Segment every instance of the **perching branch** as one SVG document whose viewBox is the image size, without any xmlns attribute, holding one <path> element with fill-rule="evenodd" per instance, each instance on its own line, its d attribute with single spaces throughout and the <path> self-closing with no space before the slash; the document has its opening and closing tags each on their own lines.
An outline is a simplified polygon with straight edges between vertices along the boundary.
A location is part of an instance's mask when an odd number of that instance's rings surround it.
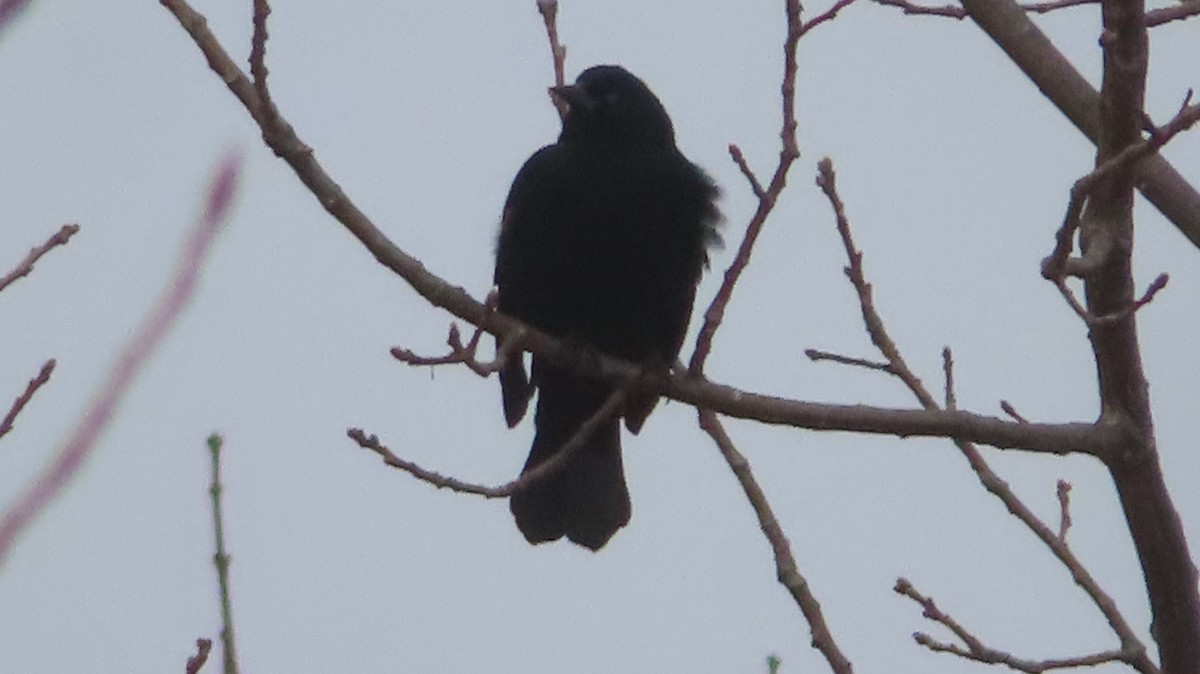
<svg viewBox="0 0 1200 674">
<path fill-rule="evenodd" d="M 965 412 L 952 413 L 923 410 L 898 410 L 860 406 L 813 403 L 756 394 L 710 382 L 701 376 L 657 375 L 644 378 L 641 383 L 668 397 L 729 416 L 817 430 L 839 430 L 909 436 L 959 437 L 991 446 L 1055 453 L 1103 453 L 1120 443 L 1120 431 L 1110 426 L 1087 423 L 1055 424 L 1021 424 Z M 302 142 L 280 114 L 274 133 L 264 134 L 268 146 L 290 166 L 328 212 L 372 253 L 377 261 L 401 277 L 428 302 L 503 339 L 513 339 L 520 331 L 523 347 L 552 363 L 575 368 L 580 374 L 619 383 L 643 377 L 643 367 L 603 355 L 579 364 L 573 350 L 554 338 L 501 313 L 494 312 L 459 288 L 429 272 L 420 261 L 398 247 L 352 202 L 319 164 L 312 149 Z M 266 122 L 263 117 L 262 104 L 252 82 L 239 70 L 207 27 L 206 20 L 182 0 L 160 0 L 176 17 L 206 57 L 209 64 L 262 127 Z"/>
</svg>

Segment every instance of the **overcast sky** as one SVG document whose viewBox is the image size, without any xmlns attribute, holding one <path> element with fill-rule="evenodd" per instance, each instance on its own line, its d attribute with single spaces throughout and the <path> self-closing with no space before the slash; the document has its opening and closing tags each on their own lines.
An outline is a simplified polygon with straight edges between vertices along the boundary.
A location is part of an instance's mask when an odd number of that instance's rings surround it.
<svg viewBox="0 0 1200 674">
<path fill-rule="evenodd" d="M 205 437 L 225 434 L 226 524 L 243 672 L 765 672 L 767 655 L 778 654 L 785 673 L 824 671 L 800 613 L 776 579 L 769 548 L 738 485 L 685 404 L 661 405 L 638 438 L 624 437 L 634 519 L 598 555 L 564 543 L 529 547 L 502 503 L 440 491 L 386 467 L 344 437 L 347 426 L 361 426 L 421 465 L 487 484 L 511 480 L 525 460 L 533 425 L 505 429 L 496 385 L 459 368 L 409 369 L 388 356 L 392 345 L 440 354 L 450 319 L 373 261 L 260 142 L 258 130 L 159 2 L 37 2 L 0 38 L 0 273 L 68 221 L 83 231 L 0 297 L 0 411 L 51 356 L 59 367 L 0 446 L 0 503 L 10 503 L 69 431 L 115 355 L 165 283 L 215 162 L 232 147 L 246 157 L 240 194 L 191 307 L 135 386 L 83 472 L 0 567 L 0 672 L 180 672 L 197 636 L 218 637 Z M 832 157 L 881 312 L 901 347 L 930 387 L 940 388 L 940 348 L 955 349 L 959 406 L 994 415 L 1005 398 L 1032 420 L 1092 420 L 1096 414 L 1095 374 L 1084 327 L 1037 271 L 1064 211 L 1067 190 L 1092 162 L 1093 149 L 972 23 L 904 15 L 863 0 L 801 42 L 798 92 L 801 156 L 717 338 L 708 374 L 724 384 L 801 399 L 907 407 L 916 404 L 896 380 L 804 358 L 808 346 L 872 358 L 827 204 L 812 181 L 819 158 Z M 267 62 L 279 107 L 352 199 L 403 248 L 480 299 L 489 289 L 497 218 L 513 174 L 530 153 L 555 138 L 559 123 L 545 93 L 553 71 L 534 1 L 363 2 L 275 4 Z M 950 442 L 809 432 L 730 421 L 728 429 L 757 472 L 841 646 L 862 673 L 985 671 L 912 644 L 915 629 L 948 637 L 890 588 L 901 574 L 992 645 L 1028 657 L 1066 656 L 1118 647 L 1101 616 L 1046 550 L 982 488 Z M 764 180 L 777 161 L 783 2 L 567 2 L 559 17 L 569 77 L 595 63 L 621 63 L 645 79 L 673 116 L 681 149 L 723 186 L 727 240 L 736 242 L 755 204 L 725 147 L 737 142 Z M 1165 270 L 1171 285 L 1138 315 L 1164 470 L 1190 537 L 1200 537 L 1200 459 L 1195 440 L 1200 253 L 1142 200 L 1134 271 L 1141 287 Z M 1109 479 L 1097 461 L 985 452 L 1033 510 L 1057 524 L 1056 479 L 1074 483 L 1071 544 L 1147 640 L 1149 619 L 1139 568 Z M 1195 21 L 1154 29 L 1147 112 L 1162 123 L 1198 79 Z M 1099 82 L 1098 10 L 1086 7 L 1036 19 L 1092 82 Z M 197 2 L 239 63 L 249 51 L 250 2 Z M 1193 183 L 1200 180 L 1200 134 L 1192 133 L 1164 152 Z M 721 274 L 711 273 L 698 294 L 706 306 Z M 730 262 L 732 245 L 713 259 L 718 273 Z"/>
</svg>

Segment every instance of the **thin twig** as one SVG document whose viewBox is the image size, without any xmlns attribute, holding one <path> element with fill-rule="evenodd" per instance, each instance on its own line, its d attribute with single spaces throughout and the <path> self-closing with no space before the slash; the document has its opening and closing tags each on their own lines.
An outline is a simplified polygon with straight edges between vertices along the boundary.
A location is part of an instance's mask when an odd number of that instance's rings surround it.
<svg viewBox="0 0 1200 674">
<path fill-rule="evenodd" d="M 1193 94 L 1189 89 L 1178 113 L 1143 142 L 1132 144 L 1076 181 L 1072 187 L 1063 223 L 1055 233 L 1055 245 L 1052 252 L 1042 261 L 1042 276 L 1059 285 L 1060 292 L 1071 302 L 1070 292 L 1059 281 L 1066 275 L 1083 277 L 1100 267 L 1116 249 L 1108 240 L 1094 238 L 1083 258 L 1071 260 L 1069 256 L 1074 246 L 1075 233 L 1079 230 L 1085 205 L 1093 190 L 1105 180 L 1119 173 L 1133 170 L 1137 163 L 1154 154 L 1179 134 L 1200 122 L 1200 103 L 1189 105 Z M 1072 304 L 1072 308 L 1086 320 L 1088 315 Z"/>
<path fill-rule="evenodd" d="M 1003 411 L 1019 423 L 1029 423 L 1028 419 L 1018 413 L 1016 409 L 1006 400 L 1000 400 L 1000 406 Z"/>
<path fill-rule="evenodd" d="M 1070 512 L 1070 492 L 1073 486 L 1068 482 L 1059 478 L 1056 487 L 1056 496 L 1060 506 L 1060 524 L 1058 534 L 1058 538 L 1065 542 L 1067 534 L 1072 524 Z"/>
<path fill-rule="evenodd" d="M 0 519 L 0 566 L 2 566 L 18 536 L 77 473 L 135 378 L 178 318 L 193 294 L 204 262 L 216 236 L 228 218 L 240 172 L 241 158 L 231 154 L 219 163 L 209 187 L 203 214 L 188 235 L 173 277 L 166 285 L 159 299 L 112 365 L 107 378 L 96 393 L 69 436 L 58 449 L 53 460 L 19 497 L 16 502 Z"/>
<path fill-rule="evenodd" d="M 818 15 L 803 23 L 799 31 L 799 35 L 802 36 L 811 30 L 835 18 L 839 12 L 855 2 L 855 0 L 838 0 L 830 9 L 823 13 Z"/>
<path fill-rule="evenodd" d="M 536 0 L 537 9 L 542 18 L 547 35 L 549 46 L 551 51 L 556 87 L 561 87 L 565 85 L 565 68 L 566 48 L 559 41 L 556 18 L 558 10 L 558 0 Z M 560 119 L 565 119 L 568 111 L 568 103 L 560 97 L 549 96 L 559 115 Z"/>
<path fill-rule="evenodd" d="M 52 249 L 66 244 L 72 236 L 80 230 L 79 224 L 68 224 L 63 226 L 43 244 L 30 250 L 24 259 L 9 273 L 0 279 L 0 292 L 17 280 L 31 273 L 34 265 L 40 258 Z"/>
<path fill-rule="evenodd" d="M 742 487 L 757 516 L 761 528 L 772 548 L 778 581 L 787 588 L 809 623 L 813 646 L 825 657 L 832 670 L 839 674 L 848 674 L 853 671 L 852 664 L 839 649 L 825 620 L 819 602 L 810 590 L 807 580 L 799 571 L 787 537 L 775 517 L 767 499 L 753 475 L 749 463 L 732 442 L 716 414 L 709 410 L 699 410 L 699 425 L 714 441 Z"/>
<path fill-rule="evenodd" d="M 50 359 L 45 362 L 36 376 L 30 380 L 24 392 L 17 397 L 4 418 L 0 422 L 0 439 L 12 430 L 16 418 L 40 388 L 48 382 L 56 364 L 56 359 Z"/>
<path fill-rule="evenodd" d="M 957 406 L 954 381 L 953 368 L 953 358 L 951 348 L 947 346 L 943 348 L 942 355 L 944 378 L 944 408 L 947 410 L 955 410 Z"/>
<path fill-rule="evenodd" d="M 204 638 L 199 638 L 196 642 L 197 650 L 196 654 L 188 658 L 185 669 L 185 674 L 197 674 L 202 668 L 207 661 L 211 650 L 212 644 L 211 640 Z"/>
<path fill-rule="evenodd" d="M 966 647 L 939 641 L 922 632 L 913 632 L 915 642 L 933 652 L 949 653 L 965 659 L 988 664 L 1001 664 L 1015 670 L 1029 674 L 1039 674 L 1051 670 L 1095 666 L 1111 662 L 1127 662 L 1132 654 L 1116 650 L 1107 651 L 1081 656 L 1036 661 L 1020 658 L 1009 653 L 988 646 L 957 622 L 954 618 L 937 607 L 933 599 L 922 595 L 907 579 L 899 578 L 893 589 L 896 593 L 910 598 L 922 606 L 924 617 L 949 629 Z"/>
<path fill-rule="evenodd" d="M 932 6 L 915 4 L 904 0 L 873 0 L 878 4 L 900 9 L 907 15 L 937 16 L 961 20 L 968 16 L 967 11 L 960 7 L 952 5 Z M 1062 9 L 1087 5 L 1094 5 L 1099 4 L 1100 0 L 1052 0 L 1054 1 L 1019 4 L 1020 8 L 1031 13 L 1042 14 Z"/>
<path fill-rule="evenodd" d="M 583 446 L 599 427 L 619 414 L 632 386 L 626 386 L 616 390 L 609 396 L 604 405 L 585 421 L 567 443 L 550 458 L 510 482 L 494 487 L 464 481 L 423 468 L 415 463 L 401 458 L 380 442 L 377 436 L 356 428 L 348 429 L 347 435 L 361 447 L 374 452 L 382 458 L 385 464 L 408 473 L 417 479 L 439 488 L 445 488 L 455 492 L 479 495 L 488 498 L 503 498 L 528 488 L 532 484 L 562 469 Z"/>
<path fill-rule="evenodd" d="M 224 674 L 235 674 L 239 671 L 232 613 L 229 577 L 230 557 L 225 547 L 224 522 L 221 504 L 221 494 L 223 490 L 220 479 L 220 461 L 223 437 L 214 433 L 206 440 L 211 456 L 211 470 L 212 480 L 209 491 L 211 500 L 215 542 L 214 564 L 217 570 L 222 628 L 220 635 L 222 641 L 223 653 Z"/>
<path fill-rule="evenodd" d="M 805 355 L 813 362 L 827 361 L 879 371 L 894 375 L 895 373 L 889 363 L 862 359 L 810 348 L 805 350 Z"/>
</svg>

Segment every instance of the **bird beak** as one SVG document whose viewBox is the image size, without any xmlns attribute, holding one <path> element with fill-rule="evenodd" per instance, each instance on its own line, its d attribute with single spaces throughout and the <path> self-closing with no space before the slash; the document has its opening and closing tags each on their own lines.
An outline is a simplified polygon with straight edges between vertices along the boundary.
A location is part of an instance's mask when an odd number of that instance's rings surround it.
<svg viewBox="0 0 1200 674">
<path fill-rule="evenodd" d="M 584 112 L 585 114 L 593 109 L 595 105 L 594 101 L 583 88 L 576 85 L 566 85 L 564 86 L 557 86 L 549 88 L 549 93 L 557 100 L 565 102 L 573 110 L 577 109 Z"/>
</svg>

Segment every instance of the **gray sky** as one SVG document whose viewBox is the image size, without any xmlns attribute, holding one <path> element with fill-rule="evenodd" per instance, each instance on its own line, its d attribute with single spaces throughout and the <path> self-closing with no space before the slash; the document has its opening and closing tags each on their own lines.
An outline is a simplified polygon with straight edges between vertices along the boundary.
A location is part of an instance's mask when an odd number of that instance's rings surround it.
<svg viewBox="0 0 1200 674">
<path fill-rule="evenodd" d="M 168 276 L 213 165 L 229 147 L 245 152 L 244 179 L 233 218 L 213 253 L 194 303 L 130 394 L 85 470 L 21 542 L 0 573 L 0 672 L 180 672 L 197 636 L 218 636 L 205 437 L 216 430 L 226 435 L 225 502 L 240 653 L 245 672 L 762 672 L 774 652 L 787 672 L 824 671 L 799 612 L 775 578 L 769 549 L 737 484 L 685 405 L 661 406 L 640 436 L 624 440 L 634 519 L 599 555 L 564 544 L 528 547 L 502 503 L 441 492 L 388 468 L 343 437 L 348 425 L 373 431 L 401 455 L 465 479 L 497 484 L 513 477 L 525 459 L 533 428 L 504 429 L 497 385 L 459 369 L 408 369 L 387 355 L 392 345 L 440 354 L 450 320 L 373 261 L 260 142 L 255 126 L 158 2 L 38 2 L 0 40 L 0 272 L 67 221 L 83 231 L 0 297 L 0 402 L 15 396 L 48 356 L 59 368 L 0 446 L 0 501 L 8 503 L 49 458 Z M 883 317 L 925 382 L 939 388 L 941 346 L 954 348 L 960 406 L 994 414 L 1002 397 L 1034 420 L 1094 419 L 1095 377 L 1084 327 L 1037 271 L 1062 216 L 1068 188 L 1091 164 L 1092 148 L 971 23 L 910 16 L 862 2 L 802 41 L 798 90 L 801 156 L 719 334 L 708 374 L 726 384 L 803 399 L 913 406 L 897 381 L 803 358 L 807 346 L 871 357 L 827 204 L 812 183 L 817 159 L 831 155 Z M 480 298 L 490 285 L 495 224 L 511 178 L 528 155 L 557 135 L 548 49 L 532 0 L 515 2 L 275 3 L 268 59 L 277 104 L 348 194 L 401 246 Z M 1063 570 L 977 481 L 951 443 L 804 432 L 731 421 L 727 427 L 756 470 L 839 642 L 860 671 L 963 672 L 973 666 L 913 646 L 914 629 L 945 635 L 890 589 L 901 574 L 994 646 L 1032 657 L 1066 656 L 1117 647 L 1103 620 Z M 648 82 L 673 116 L 682 149 L 722 184 L 729 242 L 737 242 L 754 203 L 725 146 L 735 141 L 764 179 L 777 161 L 783 2 L 566 2 L 559 17 L 569 76 L 594 63 L 622 63 Z M 1142 287 L 1164 270 L 1172 283 L 1139 318 L 1166 477 L 1193 540 L 1200 536 L 1200 460 L 1194 440 L 1200 253 L 1142 201 L 1134 271 Z M 1036 512 L 1056 523 L 1055 480 L 1074 483 L 1072 545 L 1144 635 L 1149 622 L 1139 570 L 1109 478 L 1095 461 L 985 452 Z M 1148 112 L 1165 122 L 1196 80 L 1195 24 L 1154 29 Z M 1080 8 L 1037 20 L 1094 83 L 1099 77 L 1096 10 Z M 241 63 L 249 49 L 249 2 L 196 4 Z M 1200 135 L 1191 134 L 1164 152 L 1184 175 L 1200 181 Z M 700 287 L 702 307 L 716 290 L 717 272 Z M 714 258 L 716 271 L 728 265 L 733 246 Z"/>
</svg>

